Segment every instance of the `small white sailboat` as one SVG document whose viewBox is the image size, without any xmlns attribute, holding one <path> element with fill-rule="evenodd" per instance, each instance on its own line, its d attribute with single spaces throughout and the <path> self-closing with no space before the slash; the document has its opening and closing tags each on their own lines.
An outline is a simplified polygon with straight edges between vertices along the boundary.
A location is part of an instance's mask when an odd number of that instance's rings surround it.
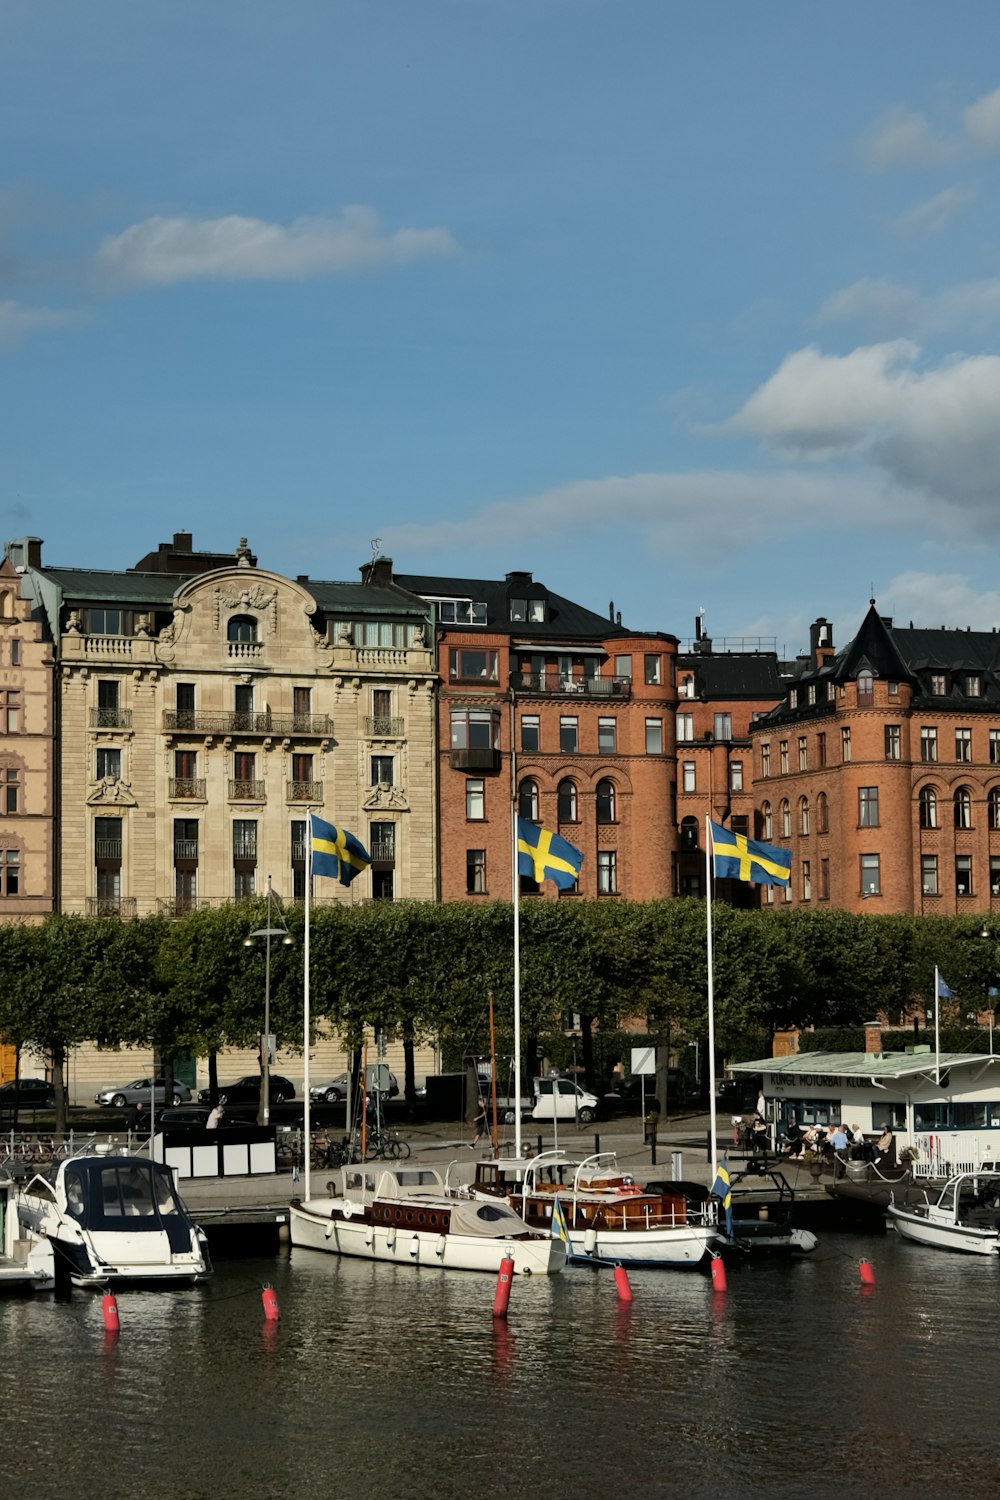
<svg viewBox="0 0 1000 1500">
<path fill-rule="evenodd" d="M 1000 1171 L 971 1171 L 950 1176 L 935 1201 L 900 1204 L 889 1202 L 888 1218 L 902 1238 L 933 1248 L 985 1255 L 1000 1255 Z"/>
</svg>

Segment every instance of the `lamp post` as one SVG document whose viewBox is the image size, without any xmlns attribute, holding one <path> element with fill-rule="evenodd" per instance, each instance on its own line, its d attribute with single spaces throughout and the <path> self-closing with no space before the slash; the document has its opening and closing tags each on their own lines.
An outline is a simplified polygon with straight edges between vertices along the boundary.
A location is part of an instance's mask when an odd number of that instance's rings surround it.
<svg viewBox="0 0 1000 1500">
<path fill-rule="evenodd" d="M 268 875 L 266 895 L 267 905 L 267 926 L 252 931 L 244 940 L 244 947 L 253 948 L 259 938 L 265 939 L 265 991 L 264 1030 L 260 1047 L 261 1083 L 258 1123 L 263 1126 L 269 1125 L 270 1103 L 270 1052 L 271 1044 L 270 1021 L 271 938 L 281 938 L 283 946 L 290 946 L 294 943 L 279 909 L 276 916 L 281 925 L 275 927 L 272 913 L 275 899 L 270 875 Z"/>
</svg>

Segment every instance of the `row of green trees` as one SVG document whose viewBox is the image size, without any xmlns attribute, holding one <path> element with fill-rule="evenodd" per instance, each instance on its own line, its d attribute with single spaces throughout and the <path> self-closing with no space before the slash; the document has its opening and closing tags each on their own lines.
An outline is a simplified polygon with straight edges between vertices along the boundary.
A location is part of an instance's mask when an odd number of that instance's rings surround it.
<svg viewBox="0 0 1000 1500">
<path fill-rule="evenodd" d="M 166 1060 L 181 1054 L 212 1055 L 223 1048 L 255 1046 L 263 1026 L 264 952 L 243 946 L 248 933 L 268 921 L 264 899 L 194 913 L 172 922 L 155 915 L 129 922 L 55 915 L 40 925 L 0 925 L 0 1035 L 19 1045 L 33 1044 L 50 1055 L 57 1084 L 67 1050 L 87 1040 L 105 1046 L 152 1045 Z M 935 965 L 955 992 L 961 1014 L 988 1007 L 998 971 L 998 940 L 983 936 L 983 920 L 855 915 L 840 911 L 745 911 L 716 904 L 713 910 L 716 1023 L 718 1047 L 737 1060 L 762 1055 L 776 1026 L 855 1025 L 880 1013 L 897 1023 L 912 1005 L 932 1005 Z M 312 1015 L 317 1026 L 335 1030 L 349 1048 L 357 1045 L 366 1027 L 392 1028 L 408 1044 L 436 1036 L 455 1054 L 488 1050 L 487 997 L 493 995 L 500 1047 L 510 1047 L 513 1001 L 511 904 L 379 902 L 314 910 L 310 926 Z M 534 1046 L 561 1035 L 561 1019 L 568 1010 L 581 1016 L 581 1062 L 592 1073 L 594 1031 L 608 1035 L 635 1017 L 655 1036 L 699 1040 L 705 1036 L 707 984 L 706 909 L 700 900 L 643 902 L 527 901 L 521 907 L 521 1015 L 529 1070 Z M 302 1048 L 303 908 L 291 905 L 284 912 L 294 946 L 271 945 L 271 1027 L 282 1049 Z"/>
</svg>

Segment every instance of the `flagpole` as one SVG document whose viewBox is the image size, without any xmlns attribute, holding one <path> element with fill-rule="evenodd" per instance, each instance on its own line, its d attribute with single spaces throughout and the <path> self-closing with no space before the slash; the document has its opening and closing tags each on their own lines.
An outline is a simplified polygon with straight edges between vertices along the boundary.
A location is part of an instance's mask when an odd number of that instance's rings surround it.
<svg viewBox="0 0 1000 1500">
<path fill-rule="evenodd" d="M 712 898 L 713 880 L 713 851 L 710 816 L 706 814 L 706 902 L 707 958 L 708 1024 L 709 1104 L 711 1161 L 713 1171 L 717 1166 L 716 1078 L 715 1045 L 713 926 Z"/>
<path fill-rule="evenodd" d="M 513 693 L 511 699 L 510 724 L 511 746 L 511 798 L 512 896 L 514 932 L 513 1049 L 514 1057 L 515 1158 L 520 1158 L 522 1146 L 521 1131 L 521 1072 L 520 987 L 519 877 L 518 860 L 515 713 Z"/>
<path fill-rule="evenodd" d="M 940 1032 L 939 1021 L 940 999 L 940 981 L 939 968 L 935 966 L 934 982 L 935 998 L 935 1077 L 936 1085 L 940 1085 Z"/>
<path fill-rule="evenodd" d="M 311 1025 L 310 1010 L 310 916 L 312 873 L 312 812 L 307 819 L 307 841 L 305 903 L 303 1009 L 304 1015 L 304 1098 L 303 1111 L 304 1133 L 304 1193 L 306 1202 L 310 1197 L 311 1145 L 311 1119 L 310 1064 L 309 1060 Z"/>
</svg>

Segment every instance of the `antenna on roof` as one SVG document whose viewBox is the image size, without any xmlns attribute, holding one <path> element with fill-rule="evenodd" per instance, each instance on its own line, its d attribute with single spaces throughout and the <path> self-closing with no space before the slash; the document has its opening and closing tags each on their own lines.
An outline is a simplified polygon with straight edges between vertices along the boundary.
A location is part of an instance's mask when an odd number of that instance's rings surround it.
<svg viewBox="0 0 1000 1500">
<path fill-rule="evenodd" d="M 381 551 L 382 542 L 382 538 L 375 537 L 370 540 L 370 544 L 372 551 L 372 558 L 369 567 L 369 572 L 368 580 L 369 584 L 374 576 L 375 564 Z"/>
</svg>

